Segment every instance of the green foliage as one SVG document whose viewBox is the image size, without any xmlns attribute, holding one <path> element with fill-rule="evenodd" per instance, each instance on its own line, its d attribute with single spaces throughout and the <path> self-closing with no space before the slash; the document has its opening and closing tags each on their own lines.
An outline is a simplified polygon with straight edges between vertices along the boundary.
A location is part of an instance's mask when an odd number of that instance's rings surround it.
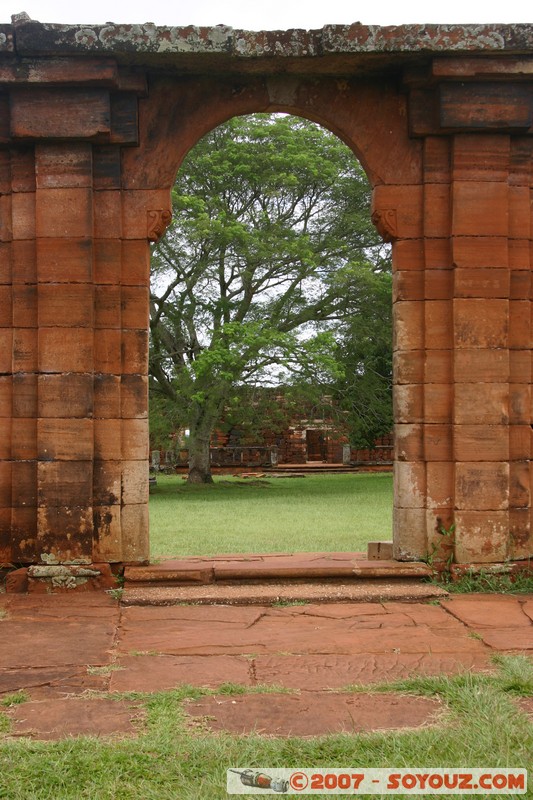
<svg viewBox="0 0 533 800">
<path fill-rule="evenodd" d="M 365 174 L 349 149 L 334 135 L 312 123 L 285 115 L 257 115 L 232 119 L 203 138 L 185 159 L 173 189 L 174 219 L 164 239 L 154 248 L 152 264 L 150 383 L 152 398 L 159 398 L 151 417 L 154 433 L 167 435 L 170 425 L 182 420 L 182 425 L 191 429 L 191 448 L 206 440 L 229 400 L 245 385 L 272 385 L 293 382 L 331 385 L 352 370 L 352 362 L 340 363 L 334 331 L 340 320 L 351 319 L 344 327 L 345 352 L 349 350 L 348 340 L 361 335 L 354 318 L 365 316 L 376 292 L 390 290 L 390 278 L 380 278 L 388 263 L 382 243 L 370 221 L 369 188 Z"/>
</svg>

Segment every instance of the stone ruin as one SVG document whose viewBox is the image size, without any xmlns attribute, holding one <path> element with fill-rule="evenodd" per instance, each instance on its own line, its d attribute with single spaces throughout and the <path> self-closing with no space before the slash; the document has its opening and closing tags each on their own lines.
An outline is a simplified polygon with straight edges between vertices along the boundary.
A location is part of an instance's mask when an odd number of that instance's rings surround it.
<svg viewBox="0 0 533 800">
<path fill-rule="evenodd" d="M 258 112 L 291 112 L 321 123 L 342 138 L 359 158 L 373 184 L 373 220 L 385 240 L 393 243 L 394 277 L 395 445 L 394 553 L 400 561 L 423 558 L 439 539 L 438 529 L 456 525 L 456 561 L 494 563 L 531 556 L 532 473 L 531 340 L 533 26 L 330 26 L 317 31 L 243 32 L 222 26 L 170 28 L 141 25 L 42 25 L 23 14 L 0 26 L 0 564 L 139 563 L 148 560 L 147 329 L 150 243 L 160 238 L 171 217 L 170 188 L 183 157 L 205 132 L 234 115 Z"/>
</svg>

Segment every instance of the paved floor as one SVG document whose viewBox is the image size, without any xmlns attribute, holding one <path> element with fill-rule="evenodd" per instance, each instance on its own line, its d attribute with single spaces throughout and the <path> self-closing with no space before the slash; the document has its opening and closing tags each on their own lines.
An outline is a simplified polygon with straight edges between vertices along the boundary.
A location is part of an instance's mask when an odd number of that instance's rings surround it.
<svg viewBox="0 0 533 800">
<path fill-rule="evenodd" d="M 24 689 L 32 701 L 10 709 L 15 733 L 47 738 L 55 731 L 55 735 L 132 730 L 140 712 L 138 704 L 126 703 L 121 716 L 115 703 L 111 713 L 101 697 L 101 712 L 92 704 L 91 692 L 149 692 L 169 689 L 181 683 L 213 687 L 230 682 L 250 687 L 266 684 L 313 693 L 357 683 L 372 684 L 418 674 L 451 674 L 464 670 L 490 670 L 493 653 L 533 652 L 533 596 L 464 595 L 423 603 L 397 602 L 368 602 L 267 606 L 195 605 L 124 607 L 105 593 L 92 592 L 78 595 L 0 595 L 0 696 Z M 79 710 L 87 702 L 94 713 Z"/>
</svg>

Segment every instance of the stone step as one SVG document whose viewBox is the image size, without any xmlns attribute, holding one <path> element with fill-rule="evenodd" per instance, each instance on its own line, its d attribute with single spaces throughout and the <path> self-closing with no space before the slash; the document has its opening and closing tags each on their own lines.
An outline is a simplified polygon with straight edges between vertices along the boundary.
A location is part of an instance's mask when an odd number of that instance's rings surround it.
<svg viewBox="0 0 533 800">
<path fill-rule="evenodd" d="M 216 583 L 257 583 L 283 581 L 342 581 L 380 579 L 424 578 L 432 575 L 431 567 L 422 562 L 400 562 L 392 560 L 368 560 L 363 553 L 299 553 L 295 554 L 246 554 L 176 559 L 148 565 L 126 567 L 125 576 L 126 585 L 152 584 L 167 585 L 204 585 Z"/>
<path fill-rule="evenodd" d="M 448 593 L 442 588 L 418 579 L 396 579 L 392 581 L 370 579 L 350 583 L 311 581 L 298 583 L 240 584 L 216 584 L 191 586 L 127 585 L 122 594 L 121 604 L 127 606 L 166 606 L 186 604 L 205 605 L 262 605 L 304 603 L 320 603 L 387 602 L 392 601 L 419 602 L 446 597 Z"/>
</svg>

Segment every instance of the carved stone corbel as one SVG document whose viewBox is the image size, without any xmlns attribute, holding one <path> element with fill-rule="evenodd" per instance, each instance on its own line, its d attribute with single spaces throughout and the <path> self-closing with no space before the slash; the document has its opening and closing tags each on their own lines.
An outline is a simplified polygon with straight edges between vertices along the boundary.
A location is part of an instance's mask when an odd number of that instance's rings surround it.
<svg viewBox="0 0 533 800">
<path fill-rule="evenodd" d="M 170 222 L 172 218 L 172 212 L 168 209 L 147 210 L 147 237 L 150 242 L 157 242 L 161 238 Z"/>
<path fill-rule="evenodd" d="M 375 209 L 371 216 L 371 220 L 379 233 L 385 242 L 393 242 L 398 238 L 397 221 L 397 214 L 396 209 Z"/>
</svg>

